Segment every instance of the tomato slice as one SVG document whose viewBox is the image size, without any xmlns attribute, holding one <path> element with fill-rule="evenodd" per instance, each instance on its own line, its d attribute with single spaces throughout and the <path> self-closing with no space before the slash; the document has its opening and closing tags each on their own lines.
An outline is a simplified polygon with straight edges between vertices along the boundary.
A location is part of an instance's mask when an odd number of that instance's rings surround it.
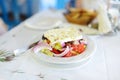
<svg viewBox="0 0 120 80">
<path fill-rule="evenodd" d="M 76 52 L 78 52 L 78 46 L 76 45 L 72 45 L 72 50 Z"/>
<path fill-rule="evenodd" d="M 68 57 L 75 56 L 82 53 L 86 48 L 86 45 L 83 43 L 79 44 L 75 44 L 71 45 L 71 50 L 65 55 L 62 57 Z M 53 52 L 56 54 L 60 54 L 62 51 L 57 50 L 53 48 L 52 51 Z"/>
<path fill-rule="evenodd" d="M 51 52 L 52 52 L 56 54 L 60 54 L 61 52 L 53 48 Z"/>
<path fill-rule="evenodd" d="M 72 50 L 78 53 L 82 53 L 85 49 L 85 44 L 84 43 L 80 43 L 82 44 L 72 45 L 73 50 L 72 48 Z"/>
<path fill-rule="evenodd" d="M 62 57 L 71 57 L 72 55 L 73 54 L 69 51 L 65 56 Z"/>
</svg>

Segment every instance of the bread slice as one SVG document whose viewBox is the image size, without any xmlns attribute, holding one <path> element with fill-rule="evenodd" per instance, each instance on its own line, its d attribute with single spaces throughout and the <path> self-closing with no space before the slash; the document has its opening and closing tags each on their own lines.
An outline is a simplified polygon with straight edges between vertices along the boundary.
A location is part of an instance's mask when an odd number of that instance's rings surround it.
<svg viewBox="0 0 120 80">
<path fill-rule="evenodd" d="M 61 42 L 74 41 L 72 40 L 82 39 L 82 35 L 80 31 L 78 29 L 71 27 L 63 27 L 65 28 L 54 29 L 48 30 L 48 31 L 44 33 L 44 37 L 50 41 L 50 43 Z"/>
<path fill-rule="evenodd" d="M 91 23 L 97 16 L 97 12 L 93 10 L 81 9 L 71 8 L 69 12 L 70 13 L 65 13 L 64 15 L 67 21 L 71 23 L 82 25 L 87 25 Z"/>
</svg>

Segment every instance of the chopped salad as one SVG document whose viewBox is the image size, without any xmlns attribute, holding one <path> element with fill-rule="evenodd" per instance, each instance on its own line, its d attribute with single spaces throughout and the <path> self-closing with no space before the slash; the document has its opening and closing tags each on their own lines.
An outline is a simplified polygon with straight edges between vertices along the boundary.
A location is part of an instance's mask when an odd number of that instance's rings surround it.
<svg viewBox="0 0 120 80">
<path fill-rule="evenodd" d="M 56 57 L 70 57 L 75 56 L 81 54 L 83 53 L 81 52 L 84 52 L 87 47 L 87 41 L 84 39 L 80 39 L 72 41 L 62 42 L 57 42 L 51 45 L 49 40 L 46 39 L 42 41 L 39 41 L 37 45 L 33 47 L 33 50 L 47 55 L 49 56 Z"/>
</svg>

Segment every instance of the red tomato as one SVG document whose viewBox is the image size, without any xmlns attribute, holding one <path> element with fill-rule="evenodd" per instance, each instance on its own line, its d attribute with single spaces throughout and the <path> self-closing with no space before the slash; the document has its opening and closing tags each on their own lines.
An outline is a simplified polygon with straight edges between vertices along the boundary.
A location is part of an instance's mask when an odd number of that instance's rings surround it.
<svg viewBox="0 0 120 80">
<path fill-rule="evenodd" d="M 84 51 L 85 49 L 85 44 L 81 43 L 83 44 L 72 45 L 73 50 L 72 48 L 72 50 L 78 53 L 80 53 Z"/>
<path fill-rule="evenodd" d="M 60 54 L 61 52 L 53 48 L 52 51 L 52 52 L 56 54 Z"/>
<path fill-rule="evenodd" d="M 75 51 L 71 50 L 72 56 L 75 56 L 79 54 Z"/>
<path fill-rule="evenodd" d="M 73 50 L 72 48 L 72 50 L 77 52 L 78 50 L 78 46 L 76 45 L 72 45 Z"/>
<path fill-rule="evenodd" d="M 65 56 L 62 57 L 71 57 L 72 55 L 73 54 L 69 51 Z"/>
<path fill-rule="evenodd" d="M 85 50 L 85 44 L 79 44 L 78 47 L 78 52 L 81 53 Z"/>
<path fill-rule="evenodd" d="M 79 44 L 75 44 L 71 45 L 72 50 L 70 51 L 64 56 L 62 57 L 68 57 L 75 56 L 83 52 L 86 48 L 84 47 L 87 46 L 83 43 Z"/>
</svg>

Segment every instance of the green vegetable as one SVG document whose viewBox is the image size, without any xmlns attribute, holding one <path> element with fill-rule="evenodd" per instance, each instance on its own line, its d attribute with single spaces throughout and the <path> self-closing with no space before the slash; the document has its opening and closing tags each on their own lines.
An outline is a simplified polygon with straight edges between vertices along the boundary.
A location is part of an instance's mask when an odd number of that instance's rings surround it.
<svg viewBox="0 0 120 80">
<path fill-rule="evenodd" d="M 39 52 L 41 52 L 49 56 L 53 56 L 54 53 L 52 52 L 48 49 L 43 49 Z"/>
<path fill-rule="evenodd" d="M 62 49 L 62 45 L 58 42 L 59 43 L 55 43 L 53 47 L 53 48 L 57 50 L 61 50 Z"/>
</svg>

